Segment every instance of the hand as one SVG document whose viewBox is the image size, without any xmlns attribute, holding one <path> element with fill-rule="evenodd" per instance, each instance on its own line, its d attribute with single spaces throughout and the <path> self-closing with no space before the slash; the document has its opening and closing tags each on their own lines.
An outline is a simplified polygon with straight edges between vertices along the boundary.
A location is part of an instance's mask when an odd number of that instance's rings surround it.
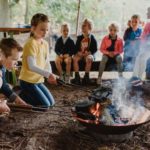
<svg viewBox="0 0 150 150">
<path fill-rule="evenodd" d="M 114 57 L 114 53 L 113 52 L 109 52 L 109 55 L 108 53 L 109 57 L 113 58 Z"/>
<path fill-rule="evenodd" d="M 55 84 L 56 85 L 57 84 L 56 77 L 54 74 L 50 74 L 50 75 L 47 81 L 51 84 Z"/>
<path fill-rule="evenodd" d="M 60 56 L 59 54 L 60 58 L 61 58 L 65 57 L 61 54 Z"/>
<path fill-rule="evenodd" d="M 4 100 L 0 101 L 0 113 L 10 112 L 10 108 L 7 106 L 6 101 L 7 100 Z"/>
<path fill-rule="evenodd" d="M 84 53 L 80 51 L 76 54 L 80 57 L 82 57 Z"/>
<path fill-rule="evenodd" d="M 15 100 L 15 103 L 19 105 L 21 105 L 30 106 L 18 96 L 17 97 Z"/>
<path fill-rule="evenodd" d="M 89 51 L 85 51 L 84 54 L 86 56 L 90 55 L 91 53 Z"/>
<path fill-rule="evenodd" d="M 66 54 L 62 57 L 66 58 L 70 57 L 69 54 Z"/>
</svg>

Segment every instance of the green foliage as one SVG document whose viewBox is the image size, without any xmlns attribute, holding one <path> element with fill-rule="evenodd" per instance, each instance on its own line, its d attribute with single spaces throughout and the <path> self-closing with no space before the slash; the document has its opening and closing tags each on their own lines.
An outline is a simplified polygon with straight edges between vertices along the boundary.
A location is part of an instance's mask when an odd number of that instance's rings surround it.
<svg viewBox="0 0 150 150">
<path fill-rule="evenodd" d="M 126 26 L 126 23 L 133 13 L 137 13 L 140 14 L 143 19 L 143 21 L 146 17 L 146 8 L 148 7 L 149 1 L 150 0 L 96 0 L 81 0 L 80 15 L 79 24 L 84 18 L 88 18 L 92 19 L 96 30 L 102 29 L 106 29 L 107 25 L 112 21 L 116 21 L 120 23 L 122 27 L 123 26 Z M 39 12 L 47 14 L 49 16 L 51 23 L 53 27 L 54 28 L 63 22 L 69 22 L 71 25 L 72 32 L 75 32 L 76 23 L 77 19 L 78 4 L 79 0 L 9 0 L 9 5 L 11 9 L 11 11 L 10 15 L 13 23 L 16 24 L 21 23 L 22 25 L 25 21 L 29 21 L 26 23 L 30 23 L 31 18 L 34 14 Z M 25 8 L 28 7 L 28 9 Z M 142 8 L 141 6 L 142 3 Z"/>
<path fill-rule="evenodd" d="M 15 5 L 17 2 L 18 4 L 20 0 L 9 0 L 9 6 L 11 7 Z"/>
</svg>

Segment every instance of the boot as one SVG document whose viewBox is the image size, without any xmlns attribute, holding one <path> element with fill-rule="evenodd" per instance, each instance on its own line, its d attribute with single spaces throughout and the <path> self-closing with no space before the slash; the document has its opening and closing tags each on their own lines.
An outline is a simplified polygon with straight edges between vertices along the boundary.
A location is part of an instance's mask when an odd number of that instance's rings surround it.
<svg viewBox="0 0 150 150">
<path fill-rule="evenodd" d="M 97 85 L 101 85 L 102 84 L 102 80 L 100 76 L 97 78 Z"/>
<path fill-rule="evenodd" d="M 89 85 L 90 83 L 89 73 L 85 73 L 84 77 L 82 81 L 82 85 Z"/>
<path fill-rule="evenodd" d="M 80 79 L 81 81 L 80 77 L 79 72 L 75 72 L 75 77 L 72 81 L 73 85 L 74 84 L 80 85 L 81 83 Z"/>
</svg>

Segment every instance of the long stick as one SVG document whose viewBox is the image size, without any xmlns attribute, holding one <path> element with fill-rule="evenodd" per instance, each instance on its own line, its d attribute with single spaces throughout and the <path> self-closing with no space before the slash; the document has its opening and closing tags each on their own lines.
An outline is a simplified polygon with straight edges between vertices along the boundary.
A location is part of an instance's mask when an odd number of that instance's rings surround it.
<svg viewBox="0 0 150 150">
<path fill-rule="evenodd" d="M 31 106 L 29 105 L 27 106 L 23 105 L 19 105 L 11 103 L 8 103 L 8 107 L 9 105 L 10 109 L 15 110 L 30 111 L 47 111 L 48 109 L 49 108 L 44 108 Z"/>
<path fill-rule="evenodd" d="M 78 88 L 86 92 L 93 92 L 91 90 L 86 88 L 86 87 L 79 85 L 70 83 L 66 83 L 63 81 L 59 79 L 57 79 L 57 83 L 63 86 L 67 87 L 71 87 Z"/>
</svg>

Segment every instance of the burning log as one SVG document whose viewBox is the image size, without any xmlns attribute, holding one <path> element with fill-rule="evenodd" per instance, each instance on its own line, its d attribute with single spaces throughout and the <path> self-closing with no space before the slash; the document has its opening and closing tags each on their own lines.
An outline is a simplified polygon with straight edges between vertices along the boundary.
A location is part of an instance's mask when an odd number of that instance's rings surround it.
<svg viewBox="0 0 150 150">
<path fill-rule="evenodd" d="M 89 100 L 85 101 L 82 101 L 76 104 L 76 106 L 75 110 L 77 113 L 78 114 L 74 113 L 76 118 L 85 122 L 98 124 L 103 122 L 101 120 L 101 119 L 105 111 L 105 114 L 107 114 L 105 110 L 105 109 L 109 104 L 110 106 L 110 100 L 107 99 L 101 103 L 100 102 L 88 101 Z"/>
<path fill-rule="evenodd" d="M 74 113 L 74 115 L 78 120 L 83 121 L 89 123 L 101 124 L 112 125 L 118 124 L 120 125 L 128 123 L 128 121 L 131 119 L 126 118 L 122 118 L 115 112 L 116 113 L 114 117 L 113 115 L 115 114 L 111 114 L 109 109 L 110 108 L 111 108 L 111 104 L 109 100 L 107 102 L 99 103 L 100 102 L 95 102 L 90 106 L 86 107 L 85 105 L 85 108 L 79 111 L 77 111 L 80 104 L 80 101 L 76 106 L 76 113 Z M 109 108 L 108 107 L 109 105 Z M 85 110 L 87 111 L 84 111 Z"/>
</svg>

